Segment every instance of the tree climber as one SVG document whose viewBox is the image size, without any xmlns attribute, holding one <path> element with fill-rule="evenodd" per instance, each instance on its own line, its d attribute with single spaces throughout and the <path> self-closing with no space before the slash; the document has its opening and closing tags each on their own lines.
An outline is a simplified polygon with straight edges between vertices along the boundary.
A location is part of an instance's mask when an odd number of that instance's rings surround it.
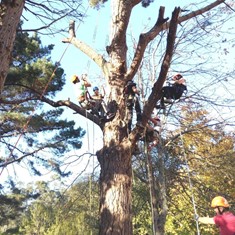
<svg viewBox="0 0 235 235">
<path fill-rule="evenodd" d="M 98 110 L 99 114 L 100 117 L 105 119 L 108 120 L 112 119 L 115 115 L 115 113 L 111 113 L 108 109 L 108 108 L 105 102 L 104 101 L 104 95 L 99 92 L 99 89 L 96 85 L 93 89 L 93 93 L 94 92 L 91 98 L 95 102 L 96 110 Z"/>
<path fill-rule="evenodd" d="M 233 214 L 229 211 L 229 207 L 230 207 L 227 201 L 224 197 L 218 196 L 214 198 L 211 203 L 211 207 L 215 209 L 214 210 L 216 214 L 214 217 L 199 217 L 198 220 L 200 223 L 209 224 L 214 224 L 218 227 L 220 231 L 220 235 L 234 235 L 235 233 L 235 215 Z"/>
<path fill-rule="evenodd" d="M 156 147 L 159 142 L 161 129 L 161 123 L 160 119 L 156 114 L 154 117 L 150 117 L 149 122 L 148 121 L 146 128 L 147 126 L 146 133 L 146 141 L 148 144 L 148 151 L 149 151 L 154 147 Z"/>
<path fill-rule="evenodd" d="M 75 86 L 76 84 L 75 90 L 76 88 L 76 95 L 78 95 L 77 99 L 81 107 L 87 110 L 91 110 L 91 114 L 92 113 L 98 116 L 99 116 L 98 110 L 97 110 L 95 106 L 95 102 L 92 100 L 87 88 L 92 86 L 91 85 L 89 81 L 88 82 L 87 74 L 82 74 L 80 80 L 79 77 L 77 75 L 73 75 L 71 79 L 71 81 Z"/>
<path fill-rule="evenodd" d="M 139 96 L 139 92 L 136 86 L 136 82 L 135 84 L 132 80 L 130 81 L 128 81 L 124 89 L 124 97 L 126 105 L 126 115 L 125 120 L 127 123 L 128 130 L 130 133 L 131 129 L 133 116 L 133 108 L 135 107 L 136 114 L 137 118 L 137 125 L 141 125 L 142 118 L 141 109 L 138 96 Z"/>
<path fill-rule="evenodd" d="M 172 103 L 171 99 L 175 100 L 180 99 L 183 94 L 183 92 L 187 90 L 186 83 L 186 81 L 181 74 L 177 74 L 173 76 L 173 84 L 172 84 L 168 86 L 164 86 L 162 89 L 162 94 L 160 102 L 160 105 L 156 105 L 156 109 L 157 108 L 165 109 L 165 103 L 169 103 L 172 104 Z"/>
</svg>

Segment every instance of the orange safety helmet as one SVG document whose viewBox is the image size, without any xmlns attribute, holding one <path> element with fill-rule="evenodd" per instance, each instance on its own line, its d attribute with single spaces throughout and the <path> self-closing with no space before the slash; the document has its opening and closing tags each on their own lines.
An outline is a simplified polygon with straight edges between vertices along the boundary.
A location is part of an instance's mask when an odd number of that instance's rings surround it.
<svg viewBox="0 0 235 235">
<path fill-rule="evenodd" d="M 227 201 L 224 197 L 220 196 L 216 196 L 215 199 L 214 197 L 211 203 L 211 207 L 214 208 L 219 207 L 223 207 L 228 208 L 229 206 L 228 202 Z"/>
<path fill-rule="evenodd" d="M 71 78 L 71 81 L 73 84 L 75 80 L 78 79 L 78 81 L 80 81 L 77 75 L 73 75 Z"/>
</svg>

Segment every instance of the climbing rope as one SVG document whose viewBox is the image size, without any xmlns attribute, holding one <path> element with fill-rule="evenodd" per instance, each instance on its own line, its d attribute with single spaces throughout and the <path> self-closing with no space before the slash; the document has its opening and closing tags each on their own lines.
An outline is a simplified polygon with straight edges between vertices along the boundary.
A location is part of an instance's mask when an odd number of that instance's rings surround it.
<svg viewBox="0 0 235 235">
<path fill-rule="evenodd" d="M 199 215 L 198 217 L 197 211 L 196 204 L 193 191 L 193 186 L 190 174 L 190 168 L 188 163 L 184 146 L 184 143 L 182 135 L 182 131 L 180 129 L 180 138 L 183 148 L 183 155 L 186 167 L 187 172 L 188 180 L 189 185 L 191 194 L 191 198 L 193 206 L 194 214 L 196 223 L 197 235 L 200 235 L 199 220 L 198 222 Z M 175 102 L 173 102 L 170 107 L 168 112 L 166 113 L 168 114 L 164 113 L 164 122 L 166 122 L 167 117 L 174 103 Z"/>
<path fill-rule="evenodd" d="M 92 42 L 93 46 L 95 44 L 97 32 L 99 24 L 100 12 L 99 10 L 98 13 L 98 14 L 95 27 L 94 30 L 92 38 Z M 89 130 L 89 126 L 87 116 L 87 112 L 88 112 L 86 109 L 86 120 L 87 136 L 88 150 L 89 152 L 90 147 L 90 143 Z M 90 65 L 91 61 L 92 60 L 88 59 L 87 64 L 87 74 L 89 74 L 90 69 Z M 93 121 L 93 146 L 92 153 L 94 153 L 94 125 L 95 125 Z M 87 91 L 89 98 L 90 100 L 91 98 L 91 96 L 88 90 Z"/>
<path fill-rule="evenodd" d="M 22 129 L 22 131 L 19 136 L 12 148 L 8 157 L 3 165 L 4 165 L 0 173 L 0 175 L 1 175 L 5 167 L 11 160 L 11 158 L 13 154 L 13 152 L 16 148 L 20 140 L 25 132 L 27 131 L 28 127 L 29 124 L 32 118 L 36 111 L 36 107 L 37 108 L 39 104 L 39 100 L 43 99 L 42 98 L 45 94 L 52 80 L 55 75 L 55 73 L 59 67 L 60 63 L 62 60 L 70 45 L 71 45 L 70 42 L 71 42 L 73 38 L 70 38 L 69 42 L 63 52 L 60 58 L 57 62 L 55 68 L 52 73 L 50 77 L 41 94 L 40 95 L 39 99 L 34 106 L 31 114 L 28 118 L 28 119 Z M 81 20 L 77 27 L 75 31 L 77 31 L 80 26 L 82 20 Z M 88 6 L 83 17 L 84 17 L 89 7 L 90 6 Z"/>
<path fill-rule="evenodd" d="M 147 170 L 149 186 L 150 201 L 151 205 L 152 222 L 152 227 L 153 235 L 157 234 L 154 232 L 156 231 L 155 224 L 154 205 L 153 195 L 154 191 L 153 181 L 154 181 L 153 177 L 152 168 L 151 157 L 148 151 L 148 144 L 145 136 L 144 145 L 144 151 L 147 161 Z"/>
<path fill-rule="evenodd" d="M 190 170 L 186 155 L 185 148 L 183 147 L 183 152 L 184 159 L 186 166 L 186 167 L 188 178 L 189 185 L 191 193 L 191 198 L 193 206 L 194 213 L 196 224 L 197 231 L 197 235 L 200 235 L 199 221 L 198 220 L 199 217 L 197 213 L 196 204 L 193 191 L 193 186 L 190 174 Z M 181 129 L 180 131 L 180 137 L 182 145 L 182 147 L 183 145 L 184 146 L 183 137 L 182 139 Z"/>
</svg>

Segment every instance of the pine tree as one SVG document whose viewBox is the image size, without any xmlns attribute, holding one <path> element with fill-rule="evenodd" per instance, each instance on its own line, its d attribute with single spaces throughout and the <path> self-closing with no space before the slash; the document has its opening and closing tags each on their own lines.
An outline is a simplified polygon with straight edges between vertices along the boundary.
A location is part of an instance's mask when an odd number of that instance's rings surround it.
<svg viewBox="0 0 235 235">
<path fill-rule="evenodd" d="M 60 175 L 65 176 L 70 172 L 64 172 L 60 170 L 60 159 L 64 154 L 72 149 L 81 147 L 82 143 L 80 139 L 85 133 L 80 127 L 75 128 L 75 121 L 62 120 L 63 108 L 52 109 L 44 106 L 40 102 L 42 95 L 45 97 L 54 97 L 58 91 L 62 89 L 65 82 L 62 68 L 55 64 L 50 60 L 50 54 L 53 48 L 53 45 L 42 47 L 40 39 L 37 34 L 30 36 L 26 33 L 18 33 L 13 53 L 13 60 L 10 66 L 10 70 L 5 85 L 3 95 L 4 99 L 1 100 L 1 124 L 0 131 L 1 139 L 0 143 L 5 150 L 5 158 L 1 157 L 1 166 L 3 169 L 9 164 L 22 161 L 27 157 L 28 164 L 34 173 L 40 175 L 40 172 L 36 166 L 35 162 L 41 162 L 44 167 L 57 171 Z M 19 138 L 25 143 L 25 149 L 23 152 L 14 146 Z M 52 152 L 50 153 L 44 154 L 45 151 Z"/>
</svg>

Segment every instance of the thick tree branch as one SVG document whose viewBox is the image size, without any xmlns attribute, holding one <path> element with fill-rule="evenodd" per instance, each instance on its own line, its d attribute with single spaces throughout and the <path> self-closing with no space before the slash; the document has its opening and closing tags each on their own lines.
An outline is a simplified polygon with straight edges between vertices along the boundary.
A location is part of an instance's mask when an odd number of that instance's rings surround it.
<svg viewBox="0 0 235 235">
<path fill-rule="evenodd" d="M 133 0 L 132 5 L 134 6 L 139 4 L 140 2 L 141 4 L 141 0 Z"/>
<path fill-rule="evenodd" d="M 31 100 L 36 100 L 34 101 L 40 100 L 48 104 L 53 107 L 60 107 L 64 106 L 68 107 L 73 110 L 77 113 L 87 118 L 96 124 L 101 128 L 103 128 L 104 123 L 100 122 L 100 119 L 96 116 L 87 111 L 69 100 L 62 100 L 56 101 L 56 102 L 50 99 L 40 95 L 41 96 L 36 96 L 24 99 L 18 100 L 13 100 L 9 101 L 9 100 L 0 99 L 0 104 L 5 104 L 18 105 Z M 37 93 L 36 90 L 35 93 Z"/>
<path fill-rule="evenodd" d="M 166 78 L 169 69 L 173 54 L 176 34 L 178 23 L 178 18 L 180 11 L 180 7 L 176 8 L 175 9 L 172 14 L 172 18 L 170 22 L 169 31 L 167 38 L 166 52 L 162 63 L 161 68 L 158 79 L 157 80 L 154 84 L 152 91 L 145 106 L 143 111 L 144 115 L 143 114 L 144 118 L 145 118 L 150 116 L 152 111 L 155 106 L 157 101 L 161 98 L 161 90 Z M 147 122 L 147 119 L 144 119 L 145 122 Z"/>
<path fill-rule="evenodd" d="M 226 0 L 218 0 L 208 5 L 207 6 L 196 11 L 194 11 L 190 13 L 185 15 L 178 18 L 178 22 L 179 24 L 190 19 L 202 14 L 209 11 L 210 10 L 214 8 L 222 3 L 226 2 L 224 1 Z M 162 30 L 167 30 L 165 29 L 169 28 L 170 22 L 168 22 L 164 24 Z"/>
<path fill-rule="evenodd" d="M 161 89 L 165 80 L 167 74 L 169 69 L 174 49 L 174 46 L 177 29 L 178 21 L 178 16 L 180 12 L 180 8 L 175 8 L 175 9 L 172 14 L 172 18 L 170 22 L 169 32 L 168 35 L 167 40 L 166 53 L 164 57 L 158 79 L 155 83 L 151 93 L 146 104 L 145 105 L 143 111 L 143 118 L 142 122 L 144 126 L 145 126 L 148 120 L 151 115 L 152 111 L 155 106 L 157 101 L 161 98 Z M 136 126 L 129 136 L 130 141 L 133 143 L 138 140 L 139 134 L 139 133 L 143 132 L 143 130 L 141 131 L 140 127 Z"/>
<path fill-rule="evenodd" d="M 104 58 L 101 54 L 99 54 L 92 48 L 84 42 L 80 40 L 75 37 L 75 30 L 74 32 L 75 26 L 75 21 L 70 21 L 69 28 L 69 37 L 62 40 L 63 43 L 70 43 L 72 44 L 80 50 L 96 63 L 102 70 L 105 73 L 103 74 L 107 74 L 108 69 L 107 68 L 109 64 Z"/>
<path fill-rule="evenodd" d="M 128 80 L 134 77 L 134 75 L 137 71 L 141 62 L 146 48 L 150 41 L 154 39 L 159 33 L 162 29 L 163 24 L 169 19 L 167 18 L 164 19 L 164 15 L 165 9 L 164 7 L 160 7 L 159 11 L 159 15 L 157 21 L 151 30 L 148 32 L 140 35 L 136 51 L 129 70 L 126 75 L 126 79 Z"/>
<path fill-rule="evenodd" d="M 14 105 L 18 105 L 31 100 L 39 101 L 40 100 L 52 106 L 53 107 L 57 107 L 66 106 L 73 110 L 77 113 L 87 118 L 96 124 L 102 129 L 104 125 L 104 123 L 100 122 L 100 119 L 96 116 L 88 112 L 84 109 L 74 103 L 69 100 L 62 100 L 56 101 L 56 102 L 44 96 L 37 91 L 27 86 L 19 85 L 26 88 L 33 93 L 31 96 L 24 99 L 11 100 L 7 100 L 0 97 L 0 104 L 5 104 L 10 105 L 8 104 Z"/>
<path fill-rule="evenodd" d="M 41 100 L 44 102 L 52 106 L 53 107 L 59 107 L 64 106 L 68 107 L 73 110 L 77 113 L 87 118 L 91 121 L 98 125 L 101 129 L 103 128 L 104 124 L 105 123 L 102 123 L 98 117 L 88 112 L 84 109 L 80 107 L 74 103 L 69 100 L 60 100 L 55 102 L 43 96 L 42 95 Z"/>
</svg>

